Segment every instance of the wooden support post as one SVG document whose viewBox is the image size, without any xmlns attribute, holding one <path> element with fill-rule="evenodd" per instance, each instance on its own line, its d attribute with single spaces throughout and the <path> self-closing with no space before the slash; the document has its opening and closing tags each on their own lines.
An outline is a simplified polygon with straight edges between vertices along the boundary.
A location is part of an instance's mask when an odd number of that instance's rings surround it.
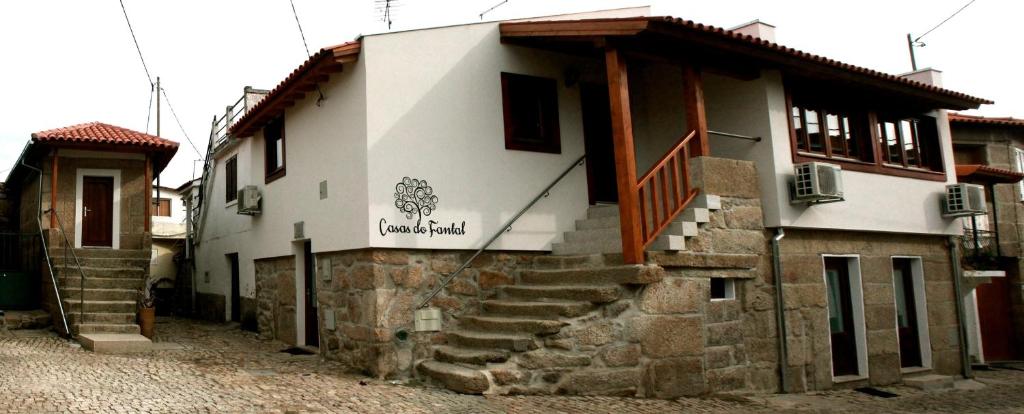
<svg viewBox="0 0 1024 414">
<path fill-rule="evenodd" d="M 632 121 L 630 107 L 627 66 L 622 53 L 613 46 L 606 46 L 605 55 L 609 92 L 617 185 L 619 198 L 620 222 L 622 238 L 624 262 L 628 264 L 641 264 L 645 260 L 642 241 L 639 200 Z"/>
<path fill-rule="evenodd" d="M 57 200 L 58 178 L 58 168 L 59 158 L 55 150 L 52 159 L 51 183 L 50 218 L 50 229 L 55 229 L 57 226 Z"/>
<path fill-rule="evenodd" d="M 693 65 L 688 63 L 683 65 L 684 87 L 684 96 L 687 128 L 696 131 L 695 139 L 691 141 L 689 148 L 690 157 L 694 157 L 710 155 L 710 150 L 708 138 L 708 130 L 704 102 L 703 88 L 700 70 Z"/>
<path fill-rule="evenodd" d="M 153 164 L 150 156 L 146 154 L 145 162 L 144 181 L 145 179 L 144 190 L 144 232 L 150 232 L 151 230 L 152 186 L 152 174 Z M 114 235 L 114 237 L 119 237 L 119 235 Z"/>
</svg>

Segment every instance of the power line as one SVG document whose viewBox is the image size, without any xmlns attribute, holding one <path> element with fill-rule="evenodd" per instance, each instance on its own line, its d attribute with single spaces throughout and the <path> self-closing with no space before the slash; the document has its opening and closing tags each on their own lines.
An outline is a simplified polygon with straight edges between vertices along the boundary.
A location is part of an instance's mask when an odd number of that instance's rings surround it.
<svg viewBox="0 0 1024 414">
<path fill-rule="evenodd" d="M 303 43 L 307 54 L 307 58 L 311 56 L 305 36 L 294 4 L 294 0 L 289 0 L 292 8 L 294 17 L 302 38 Z"/>
<path fill-rule="evenodd" d="M 918 42 L 922 38 L 933 31 L 938 28 L 961 12 L 975 2 L 977 0 L 971 0 L 951 15 L 941 22 L 921 35 L 914 39 L 914 42 Z"/>
<path fill-rule="evenodd" d="M 125 19 L 131 34 L 132 38 L 145 71 L 148 80 L 152 88 L 153 81 L 145 61 L 140 47 L 129 19 L 124 5 L 123 0 L 119 0 Z"/>
<path fill-rule="evenodd" d="M 184 128 L 173 107 L 169 98 L 166 93 L 166 89 L 162 88 L 159 89 L 158 93 L 162 93 L 172 114 L 172 115 L 184 136 L 189 143 L 200 157 L 204 156 L 203 155 L 196 146 L 190 138 Z"/>
<path fill-rule="evenodd" d="M 149 103 L 147 112 L 146 131 L 147 135 L 149 133 L 150 119 L 150 117 L 152 113 L 152 104 L 154 93 L 154 89 L 152 85 L 151 86 L 151 91 L 149 99 Z"/>
</svg>

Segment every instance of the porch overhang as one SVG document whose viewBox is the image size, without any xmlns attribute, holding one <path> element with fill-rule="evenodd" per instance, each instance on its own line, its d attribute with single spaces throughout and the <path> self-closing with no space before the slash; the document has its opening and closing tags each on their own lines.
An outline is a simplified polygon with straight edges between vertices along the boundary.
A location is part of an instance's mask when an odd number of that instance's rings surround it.
<svg viewBox="0 0 1024 414">
<path fill-rule="evenodd" d="M 962 110 L 976 108 L 992 101 L 838 61 L 783 46 L 766 40 L 687 20 L 667 16 L 557 21 L 537 21 L 500 23 L 501 38 L 503 43 L 575 54 L 601 56 L 606 45 L 612 43 L 625 53 L 647 57 L 699 63 L 702 69 L 721 71 L 740 78 L 757 77 L 760 69 L 771 68 L 780 70 L 790 78 L 812 81 L 833 83 L 887 97 L 901 98 L 924 107 Z"/>
<path fill-rule="evenodd" d="M 1016 183 L 1024 179 L 1024 172 L 1019 172 L 977 164 L 960 164 L 956 166 L 956 174 L 959 181 L 966 182 L 984 184 L 1011 184 Z"/>
</svg>

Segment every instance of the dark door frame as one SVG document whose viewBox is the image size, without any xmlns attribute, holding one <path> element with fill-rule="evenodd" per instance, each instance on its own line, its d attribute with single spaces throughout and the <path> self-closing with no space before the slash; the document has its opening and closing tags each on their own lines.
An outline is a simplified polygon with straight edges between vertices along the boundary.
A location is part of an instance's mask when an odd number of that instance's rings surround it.
<svg viewBox="0 0 1024 414">
<path fill-rule="evenodd" d="M 833 377 L 848 376 L 859 376 L 867 374 L 860 369 L 867 361 L 861 361 L 866 355 L 861 355 L 860 348 L 863 327 L 858 321 L 863 322 L 863 317 L 858 318 L 858 309 L 855 305 L 854 284 L 855 276 L 851 270 L 851 260 L 857 260 L 856 256 L 824 255 L 823 260 L 827 306 L 827 313 L 830 336 Z M 835 271 L 836 275 L 834 282 L 838 284 L 838 297 L 834 297 L 830 285 L 830 270 Z M 842 313 L 837 321 L 833 324 L 831 308 L 836 300 Z M 863 300 L 862 293 L 855 297 Z M 859 311 L 863 312 L 862 302 Z"/>
<path fill-rule="evenodd" d="M 116 193 L 114 177 L 102 176 L 84 175 L 82 179 L 81 196 L 82 204 L 81 209 L 77 214 L 81 214 L 81 231 L 80 242 L 82 247 L 99 247 L 114 248 L 114 238 L 115 202 L 114 198 Z"/>
<path fill-rule="evenodd" d="M 303 304 L 305 325 L 304 340 L 306 346 L 314 346 L 319 347 L 319 321 L 317 309 L 317 300 L 316 283 L 314 267 L 315 263 L 311 247 L 311 241 L 308 240 L 303 243 L 303 257 L 304 265 L 302 282 L 303 292 Z"/>
<path fill-rule="evenodd" d="M 900 368 L 922 367 L 926 366 L 922 345 L 920 317 L 918 310 L 917 290 L 922 287 L 917 286 L 913 269 L 915 258 L 905 257 L 891 257 L 894 287 L 894 295 L 897 318 L 896 324 L 900 353 Z M 906 325 L 900 319 L 899 298 L 900 292 L 897 286 L 902 286 L 902 292 Z M 900 273 L 901 278 L 897 279 L 897 269 Z"/>
<path fill-rule="evenodd" d="M 584 144 L 587 157 L 586 164 L 588 192 L 588 200 L 591 205 L 598 203 L 618 203 L 618 191 L 616 179 L 616 167 L 614 155 L 614 143 L 612 139 L 612 122 L 607 83 L 580 83 L 580 92 L 581 108 L 583 123 Z"/>
<path fill-rule="evenodd" d="M 230 321 L 235 322 L 241 322 L 241 313 L 240 304 L 241 300 L 240 291 L 240 274 L 238 253 L 231 253 L 225 255 L 229 263 L 231 289 L 230 294 Z"/>
</svg>

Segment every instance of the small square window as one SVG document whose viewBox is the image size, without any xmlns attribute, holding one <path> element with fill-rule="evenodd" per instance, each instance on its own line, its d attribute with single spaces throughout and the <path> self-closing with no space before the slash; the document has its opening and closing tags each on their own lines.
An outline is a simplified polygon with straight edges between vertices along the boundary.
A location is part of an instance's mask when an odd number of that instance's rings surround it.
<svg viewBox="0 0 1024 414">
<path fill-rule="evenodd" d="M 552 153 L 561 153 L 557 99 L 557 81 L 553 79 L 507 73 L 501 73 L 503 113 L 506 149 Z"/>
<path fill-rule="evenodd" d="M 735 299 L 735 280 L 728 278 L 710 278 L 710 297 L 712 301 L 721 300 L 730 300 Z"/>
</svg>

